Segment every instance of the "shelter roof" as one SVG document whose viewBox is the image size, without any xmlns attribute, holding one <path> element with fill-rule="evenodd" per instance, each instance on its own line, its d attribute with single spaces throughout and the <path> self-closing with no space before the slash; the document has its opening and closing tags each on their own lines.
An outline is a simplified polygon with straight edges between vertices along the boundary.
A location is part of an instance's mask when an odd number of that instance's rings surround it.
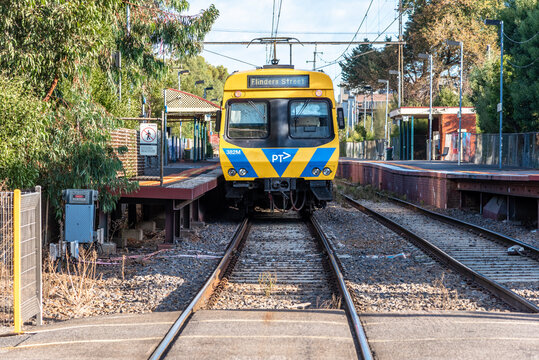
<svg viewBox="0 0 539 360">
<path fill-rule="evenodd" d="M 166 90 L 166 98 L 165 103 L 167 111 L 167 117 L 180 118 L 187 118 L 200 117 L 204 115 L 215 115 L 216 112 L 221 109 L 219 105 L 190 93 L 170 88 Z"/>
<path fill-rule="evenodd" d="M 413 116 L 419 118 L 428 118 L 429 112 L 429 107 L 402 107 L 394 110 L 390 112 L 389 116 L 392 118 L 400 118 L 404 116 Z M 459 111 L 459 107 L 433 107 L 432 112 L 433 116 L 442 115 L 457 115 Z M 475 107 L 462 107 L 462 114 L 475 114 Z"/>
</svg>

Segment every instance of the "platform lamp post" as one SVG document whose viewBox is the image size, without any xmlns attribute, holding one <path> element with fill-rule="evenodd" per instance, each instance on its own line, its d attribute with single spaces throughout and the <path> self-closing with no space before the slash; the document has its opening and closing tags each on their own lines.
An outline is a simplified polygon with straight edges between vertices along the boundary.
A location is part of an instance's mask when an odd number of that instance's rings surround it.
<svg viewBox="0 0 539 360">
<path fill-rule="evenodd" d="M 371 86 L 367 85 L 365 85 L 364 88 L 365 91 L 364 96 L 364 125 L 365 131 L 367 131 L 366 126 L 366 117 L 367 101 L 368 93 L 371 89 Z"/>
<path fill-rule="evenodd" d="M 447 46 L 460 46 L 460 69 L 459 92 L 459 122 L 458 139 L 457 143 L 458 149 L 458 164 L 460 167 L 461 163 L 462 152 L 461 150 L 462 136 L 461 132 L 462 120 L 462 98 L 463 64 L 463 41 L 457 41 L 447 40 Z"/>
<path fill-rule="evenodd" d="M 183 74 L 187 74 L 191 72 L 188 70 L 178 70 L 177 77 L 178 75 L 178 90 L 181 90 L 181 75 Z"/>
<path fill-rule="evenodd" d="M 432 160 L 432 107 L 433 77 L 432 72 L 433 68 L 432 59 L 432 54 L 419 54 L 418 57 L 422 59 L 428 59 L 429 63 L 429 81 L 430 85 L 429 98 L 429 138 L 428 157 L 428 161 Z"/>
<path fill-rule="evenodd" d="M 389 74 L 392 75 L 397 75 L 398 79 L 398 83 L 399 83 L 398 87 L 400 90 L 400 85 L 401 79 L 400 72 L 396 70 L 389 70 Z M 398 96 L 398 108 L 401 108 L 401 97 L 399 93 Z"/>
<path fill-rule="evenodd" d="M 385 133 L 386 147 L 389 147 L 390 143 L 389 139 L 389 135 L 388 120 L 387 121 L 388 113 L 388 103 L 389 85 L 389 81 L 387 80 L 382 79 L 378 79 L 378 82 L 381 83 L 385 83 L 386 85 L 386 99 L 385 118 Z"/>
<path fill-rule="evenodd" d="M 503 41 L 504 35 L 503 26 L 503 20 L 486 19 L 485 22 L 486 25 L 493 25 L 500 26 L 500 44 L 501 48 L 500 51 L 501 55 L 500 64 L 500 101 L 497 105 L 497 110 L 499 113 L 499 169 L 503 168 L 502 167 L 502 153 L 503 141 L 502 137 L 503 109 Z"/>
</svg>

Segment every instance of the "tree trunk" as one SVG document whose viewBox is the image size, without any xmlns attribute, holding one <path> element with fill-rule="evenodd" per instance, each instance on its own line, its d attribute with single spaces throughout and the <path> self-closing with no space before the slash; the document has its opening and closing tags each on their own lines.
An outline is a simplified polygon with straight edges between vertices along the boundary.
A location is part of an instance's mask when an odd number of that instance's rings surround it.
<svg viewBox="0 0 539 360">
<path fill-rule="evenodd" d="M 59 78 L 59 77 L 60 76 L 56 75 L 49 90 L 46 95 L 44 99 L 43 100 L 44 102 L 48 102 L 53 92 L 57 85 Z"/>
</svg>

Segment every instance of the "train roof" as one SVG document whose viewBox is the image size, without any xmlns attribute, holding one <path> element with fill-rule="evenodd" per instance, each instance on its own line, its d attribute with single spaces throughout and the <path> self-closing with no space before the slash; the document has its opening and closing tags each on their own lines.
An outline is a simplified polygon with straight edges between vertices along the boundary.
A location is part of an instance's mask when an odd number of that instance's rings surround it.
<svg viewBox="0 0 539 360">
<path fill-rule="evenodd" d="M 252 78 L 268 76 L 281 76 L 284 78 L 304 75 L 308 75 L 308 86 L 291 86 L 293 87 L 281 86 L 273 87 L 267 86 L 259 87 L 264 90 L 280 88 L 281 89 L 291 88 L 300 89 L 333 89 L 333 84 L 331 78 L 325 73 L 317 71 L 301 70 L 295 69 L 289 65 L 271 65 L 251 70 L 232 73 L 227 79 L 224 86 L 224 91 L 247 90 L 257 90 L 252 86 L 248 86 L 248 82 L 250 77 Z"/>
</svg>

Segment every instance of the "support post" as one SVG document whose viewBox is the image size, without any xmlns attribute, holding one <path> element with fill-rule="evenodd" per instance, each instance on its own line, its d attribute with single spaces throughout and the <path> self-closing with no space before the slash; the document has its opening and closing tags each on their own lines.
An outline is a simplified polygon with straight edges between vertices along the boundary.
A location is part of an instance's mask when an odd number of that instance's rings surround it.
<svg viewBox="0 0 539 360">
<path fill-rule="evenodd" d="M 165 147 L 165 142 L 164 142 L 166 130 L 165 126 L 166 126 L 164 115 L 164 110 L 161 115 L 161 144 L 160 163 L 160 186 L 163 186 L 164 168 L 164 161 L 163 157 L 166 156 Z"/>
<path fill-rule="evenodd" d="M 20 334 L 22 333 L 21 295 L 21 251 L 20 244 L 21 240 L 20 227 L 21 197 L 21 191 L 17 189 L 14 191 L 13 202 L 13 302 L 14 324 L 14 332 Z"/>
<path fill-rule="evenodd" d="M 410 141 L 411 139 L 410 146 L 410 160 L 414 160 L 414 118 L 412 115 L 412 131 L 410 135 Z"/>
</svg>

